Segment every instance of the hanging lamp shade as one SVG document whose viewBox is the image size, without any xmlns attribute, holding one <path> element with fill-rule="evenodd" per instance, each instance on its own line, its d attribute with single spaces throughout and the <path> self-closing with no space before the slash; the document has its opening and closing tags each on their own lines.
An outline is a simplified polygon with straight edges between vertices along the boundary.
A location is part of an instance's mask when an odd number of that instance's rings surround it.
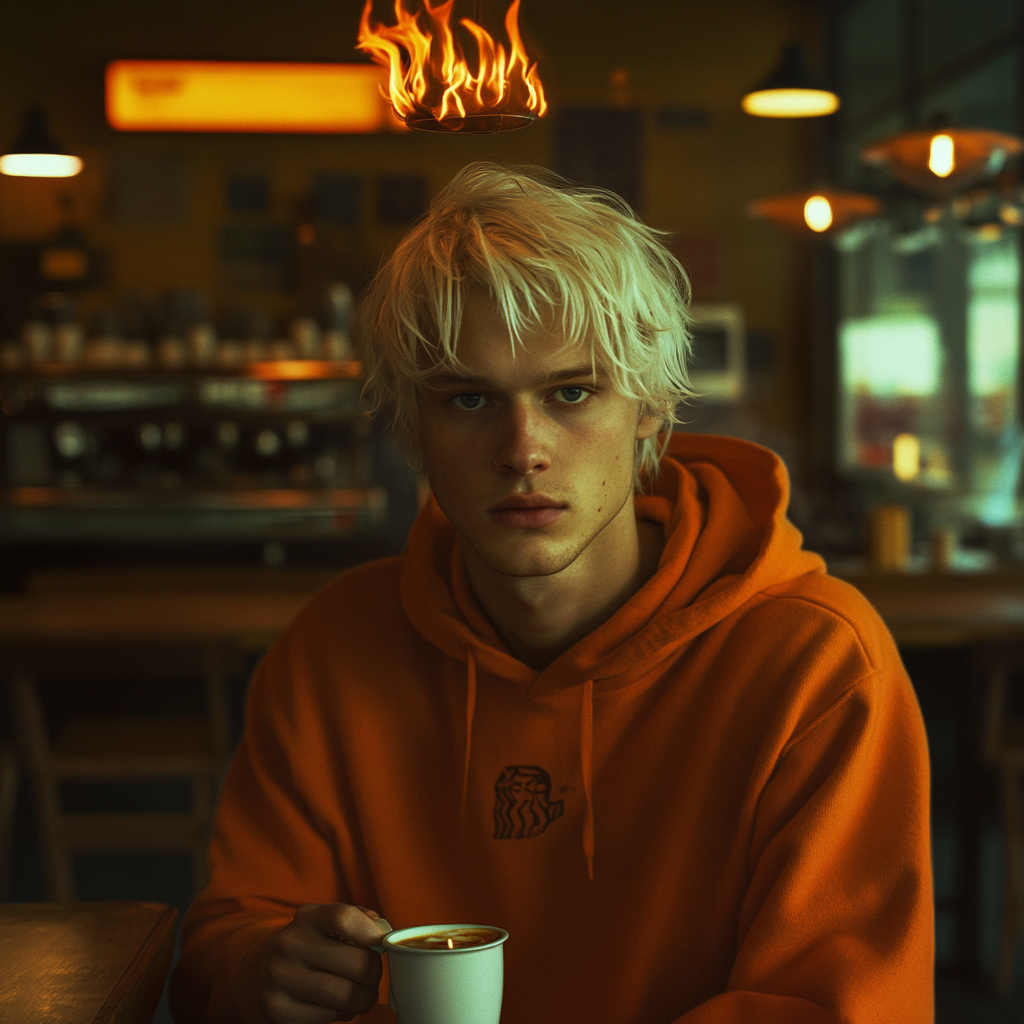
<svg viewBox="0 0 1024 1024">
<path fill-rule="evenodd" d="M 939 126 L 894 134 L 868 145 L 861 153 L 861 159 L 867 164 L 885 168 L 894 178 L 911 188 L 937 198 L 947 198 L 999 173 L 1010 159 L 1024 151 L 1024 142 L 1015 136 L 990 130 Z"/>
<path fill-rule="evenodd" d="M 84 162 L 78 157 L 66 153 L 50 135 L 43 112 L 38 109 L 30 109 L 26 114 L 24 128 L 21 134 L 0 158 L 0 173 L 15 176 L 42 177 L 72 177 L 81 171 Z"/>
<path fill-rule="evenodd" d="M 750 203 L 746 209 L 749 215 L 769 220 L 781 227 L 805 237 L 830 234 L 877 214 L 881 208 L 881 202 L 874 196 L 828 187 L 815 190 L 807 190 L 767 197 Z"/>
<path fill-rule="evenodd" d="M 793 42 L 786 44 L 778 65 L 760 84 L 743 96 L 742 108 L 749 114 L 762 117 L 787 118 L 816 117 L 831 114 L 840 107 L 839 96 L 824 87 L 808 70 L 805 48 L 800 43 Z"/>
</svg>

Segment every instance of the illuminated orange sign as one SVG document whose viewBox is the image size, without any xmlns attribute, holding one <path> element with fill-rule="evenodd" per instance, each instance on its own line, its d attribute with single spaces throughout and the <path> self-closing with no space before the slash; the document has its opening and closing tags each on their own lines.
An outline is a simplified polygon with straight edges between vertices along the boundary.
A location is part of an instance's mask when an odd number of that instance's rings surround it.
<svg viewBox="0 0 1024 1024">
<path fill-rule="evenodd" d="M 106 116 L 110 126 L 123 131 L 370 133 L 402 127 L 381 94 L 388 73 L 375 65 L 184 61 L 116 60 L 106 68 Z"/>
</svg>

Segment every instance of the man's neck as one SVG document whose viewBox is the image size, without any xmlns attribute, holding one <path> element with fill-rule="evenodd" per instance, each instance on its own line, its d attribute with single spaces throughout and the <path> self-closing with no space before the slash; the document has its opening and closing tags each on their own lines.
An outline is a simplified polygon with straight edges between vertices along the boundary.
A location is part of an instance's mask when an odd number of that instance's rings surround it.
<svg viewBox="0 0 1024 1024">
<path fill-rule="evenodd" d="M 568 567 L 549 576 L 513 577 L 494 572 L 469 545 L 462 546 L 467 572 L 476 597 L 491 622 L 512 653 L 530 667 L 541 670 L 608 619 L 648 581 L 657 569 L 664 541 L 661 529 L 655 524 L 637 521 L 631 501 Z"/>
</svg>

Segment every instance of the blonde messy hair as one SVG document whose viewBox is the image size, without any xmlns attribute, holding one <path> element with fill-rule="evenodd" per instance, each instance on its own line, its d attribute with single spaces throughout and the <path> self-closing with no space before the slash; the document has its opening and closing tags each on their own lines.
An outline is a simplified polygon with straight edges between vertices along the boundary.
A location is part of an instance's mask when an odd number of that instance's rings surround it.
<svg viewBox="0 0 1024 1024">
<path fill-rule="evenodd" d="M 636 442 L 636 481 L 655 475 L 679 402 L 690 395 L 686 362 L 690 350 L 689 283 L 684 269 L 662 244 L 663 234 L 642 224 L 623 200 L 607 190 L 572 183 L 540 167 L 504 167 L 485 161 L 465 166 L 434 200 L 428 214 L 404 237 L 370 285 L 361 304 L 367 379 L 364 392 L 373 412 L 390 412 L 399 444 L 414 457 L 418 431 L 416 389 L 442 368 L 458 368 L 457 343 L 467 292 L 472 288 L 485 289 L 494 299 L 515 347 L 525 330 L 541 323 L 558 325 L 569 344 L 588 346 L 592 363 L 608 373 L 617 392 L 641 403 L 641 414 L 661 417 L 663 436 Z"/>
</svg>

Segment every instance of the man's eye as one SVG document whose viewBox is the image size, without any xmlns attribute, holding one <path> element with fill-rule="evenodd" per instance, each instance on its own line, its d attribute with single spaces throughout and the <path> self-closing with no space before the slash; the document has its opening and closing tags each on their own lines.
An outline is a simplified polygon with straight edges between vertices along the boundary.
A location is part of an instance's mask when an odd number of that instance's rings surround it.
<svg viewBox="0 0 1024 1024">
<path fill-rule="evenodd" d="M 558 389 L 556 393 L 560 401 L 566 404 L 580 404 L 588 398 L 590 393 L 587 389 L 579 386 L 570 386 Z"/>
<path fill-rule="evenodd" d="M 471 394 L 462 394 L 454 396 L 451 401 L 455 408 L 465 411 L 472 411 L 481 408 L 486 401 L 483 395 L 469 393 Z"/>
</svg>

